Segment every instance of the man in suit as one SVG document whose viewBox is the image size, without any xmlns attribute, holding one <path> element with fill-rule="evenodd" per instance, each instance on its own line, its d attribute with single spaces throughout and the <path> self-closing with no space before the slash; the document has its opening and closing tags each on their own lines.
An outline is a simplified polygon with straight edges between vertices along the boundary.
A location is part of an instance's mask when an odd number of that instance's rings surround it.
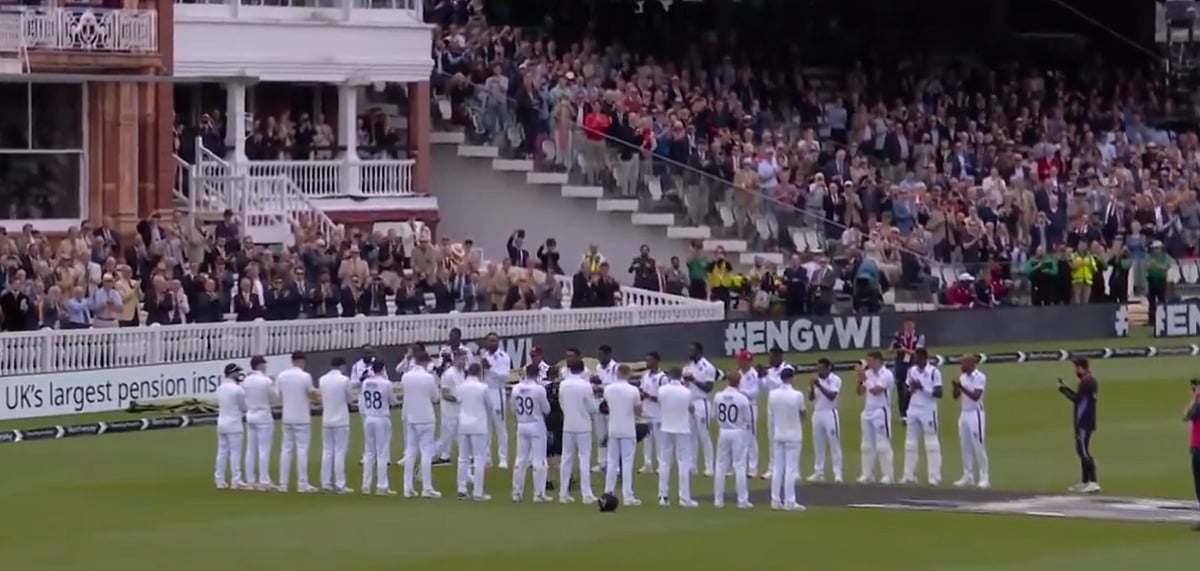
<svg viewBox="0 0 1200 571">
<path fill-rule="evenodd" d="M 831 180 L 837 180 L 846 181 L 850 180 L 849 162 L 846 157 L 846 150 L 839 148 L 835 153 L 834 159 L 827 165 L 826 174 Z"/>
<path fill-rule="evenodd" d="M 1101 234 L 1106 244 L 1113 244 L 1116 238 L 1129 232 L 1128 224 L 1131 218 L 1123 202 L 1110 196 L 1102 211 L 1100 216 L 1101 230 Z"/>
<path fill-rule="evenodd" d="M 829 315 L 834 301 L 834 288 L 836 284 L 837 276 L 836 270 L 832 266 L 828 257 L 823 255 L 817 260 L 817 267 L 810 272 L 810 285 L 812 293 L 811 311 L 813 315 Z"/>
</svg>

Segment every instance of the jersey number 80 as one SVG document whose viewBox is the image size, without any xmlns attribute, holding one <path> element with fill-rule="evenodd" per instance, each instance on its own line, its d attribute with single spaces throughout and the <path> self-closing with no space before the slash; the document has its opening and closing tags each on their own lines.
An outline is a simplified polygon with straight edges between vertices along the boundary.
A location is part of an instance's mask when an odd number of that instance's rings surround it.
<svg viewBox="0 0 1200 571">
<path fill-rule="evenodd" d="M 718 422 L 726 424 L 736 424 L 739 419 L 739 407 L 725 403 L 719 403 L 717 407 L 717 414 Z"/>
</svg>

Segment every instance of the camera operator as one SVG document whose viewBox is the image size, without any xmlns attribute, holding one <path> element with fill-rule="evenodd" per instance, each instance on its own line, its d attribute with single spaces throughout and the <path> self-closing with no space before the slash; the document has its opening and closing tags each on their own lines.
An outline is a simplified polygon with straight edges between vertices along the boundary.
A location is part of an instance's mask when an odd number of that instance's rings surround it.
<svg viewBox="0 0 1200 571">
<path fill-rule="evenodd" d="M 1190 423 L 1190 449 L 1192 472 L 1197 500 L 1200 501 L 1200 379 L 1191 379 L 1192 398 L 1185 412 L 1184 421 Z M 1192 529 L 1200 532 L 1200 522 Z"/>
<path fill-rule="evenodd" d="M 1086 493 L 1097 493 L 1101 489 L 1097 481 L 1095 461 L 1090 452 L 1090 444 L 1091 438 L 1096 429 L 1098 383 L 1091 373 L 1088 358 L 1076 358 L 1072 360 L 1075 374 L 1078 379 L 1078 386 L 1073 390 L 1065 384 L 1062 379 L 1058 379 L 1058 391 L 1073 402 L 1073 416 L 1075 447 L 1081 466 L 1081 483 L 1071 486 L 1070 491 Z"/>
</svg>

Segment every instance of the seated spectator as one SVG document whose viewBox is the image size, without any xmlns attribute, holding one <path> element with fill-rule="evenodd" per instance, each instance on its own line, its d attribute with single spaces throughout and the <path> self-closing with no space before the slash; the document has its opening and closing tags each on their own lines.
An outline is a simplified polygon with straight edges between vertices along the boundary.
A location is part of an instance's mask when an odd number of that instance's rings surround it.
<svg viewBox="0 0 1200 571">
<path fill-rule="evenodd" d="M 957 281 L 950 285 L 945 292 L 945 305 L 954 308 L 970 308 L 975 306 L 976 298 L 974 287 L 975 278 L 968 273 L 959 274 Z"/>
</svg>

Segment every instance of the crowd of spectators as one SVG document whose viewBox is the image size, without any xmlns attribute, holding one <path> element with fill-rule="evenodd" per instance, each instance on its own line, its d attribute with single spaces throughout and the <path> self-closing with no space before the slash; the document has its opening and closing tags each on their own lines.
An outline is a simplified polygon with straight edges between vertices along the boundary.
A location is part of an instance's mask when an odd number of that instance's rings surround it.
<svg viewBox="0 0 1200 571">
<path fill-rule="evenodd" d="M 1193 126 L 1199 117 L 1195 92 L 1168 90 L 1153 67 L 1122 67 L 1098 58 L 1067 68 L 955 58 L 920 58 L 824 69 L 793 68 L 786 60 L 771 61 L 716 34 L 698 34 L 662 53 L 625 43 L 604 43 L 587 34 L 566 38 L 557 30 L 488 26 L 469 2 L 447 2 L 434 43 L 438 88 L 452 103 L 452 119 L 511 151 L 563 169 L 612 193 L 675 205 L 691 224 L 708 225 L 750 241 L 753 250 L 835 259 L 853 298 L 860 277 L 877 276 L 869 289 L 942 289 L 936 299 L 948 305 L 996 305 L 1021 302 L 1074 303 L 1127 299 L 1130 293 L 1160 297 L 1161 258 L 1195 257 L 1200 240 L 1200 209 L 1194 184 L 1200 174 L 1200 146 Z M 797 232 L 818 233 L 820 247 L 796 243 Z M 1055 274 L 1032 261 L 1049 256 L 1059 261 Z M 967 275 L 943 280 L 941 266 L 952 265 Z M 1067 285 L 1061 289 L 1046 285 L 1054 278 Z"/>
</svg>

